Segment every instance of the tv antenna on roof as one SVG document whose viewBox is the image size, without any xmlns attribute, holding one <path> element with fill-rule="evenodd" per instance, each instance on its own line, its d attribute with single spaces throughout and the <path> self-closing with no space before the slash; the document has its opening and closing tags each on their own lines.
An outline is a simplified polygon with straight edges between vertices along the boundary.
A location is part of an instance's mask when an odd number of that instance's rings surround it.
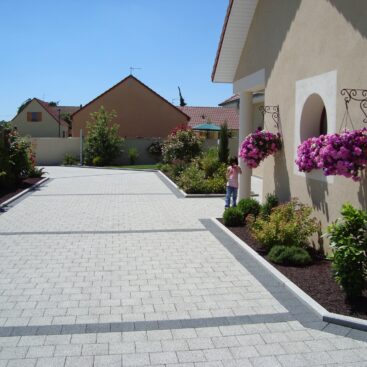
<svg viewBox="0 0 367 367">
<path fill-rule="evenodd" d="M 140 70 L 143 68 L 132 67 L 131 65 L 130 70 L 130 75 L 133 75 L 133 71 L 136 70 Z"/>
</svg>

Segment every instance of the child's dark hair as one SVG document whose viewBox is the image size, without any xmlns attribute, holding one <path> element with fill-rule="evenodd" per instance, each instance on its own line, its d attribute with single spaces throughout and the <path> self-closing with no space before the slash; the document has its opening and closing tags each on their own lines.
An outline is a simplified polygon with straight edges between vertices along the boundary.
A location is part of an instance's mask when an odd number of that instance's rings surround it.
<svg viewBox="0 0 367 367">
<path fill-rule="evenodd" d="M 238 158 L 234 156 L 235 157 L 231 157 L 229 161 L 230 166 L 231 165 L 234 164 L 238 165 Z"/>
</svg>

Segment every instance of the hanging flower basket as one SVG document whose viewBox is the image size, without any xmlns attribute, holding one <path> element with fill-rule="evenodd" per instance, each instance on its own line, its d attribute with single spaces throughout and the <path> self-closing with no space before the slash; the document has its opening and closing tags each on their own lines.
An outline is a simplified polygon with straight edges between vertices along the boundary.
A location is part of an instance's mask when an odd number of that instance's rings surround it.
<svg viewBox="0 0 367 367">
<path fill-rule="evenodd" d="M 339 134 L 329 134 L 316 137 L 310 138 L 300 144 L 297 150 L 297 156 L 296 163 L 300 171 L 305 172 L 309 172 L 314 169 L 322 169 L 325 175 L 340 175 L 352 179 L 359 182 L 361 178 L 360 174 L 367 167 L 367 127 L 359 130 L 345 131 Z"/>
<path fill-rule="evenodd" d="M 258 129 L 257 131 L 248 135 L 244 140 L 241 145 L 239 155 L 243 160 L 250 168 L 254 168 L 258 167 L 263 160 L 270 155 L 274 154 L 281 149 L 281 137 L 279 133 L 275 134 L 265 130 Z"/>
</svg>

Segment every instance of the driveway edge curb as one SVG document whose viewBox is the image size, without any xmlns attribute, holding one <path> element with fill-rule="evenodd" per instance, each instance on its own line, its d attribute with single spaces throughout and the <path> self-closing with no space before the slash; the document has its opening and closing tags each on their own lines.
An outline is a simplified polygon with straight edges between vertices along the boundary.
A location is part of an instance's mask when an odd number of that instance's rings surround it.
<svg viewBox="0 0 367 367">
<path fill-rule="evenodd" d="M 243 241 L 234 234 L 215 218 L 210 218 L 215 225 L 234 240 L 249 254 L 275 277 L 282 283 L 306 305 L 319 315 L 324 322 L 330 323 L 363 331 L 367 331 L 367 320 L 360 319 L 348 316 L 341 315 L 329 312 L 322 306 L 302 290 L 295 284 L 280 272 Z"/>
<path fill-rule="evenodd" d="M 0 204 L 0 208 L 2 208 L 17 200 L 24 195 L 31 191 L 37 187 L 42 185 L 44 183 L 50 179 L 47 177 L 45 177 L 45 178 L 32 185 L 32 186 L 22 191 L 16 195 L 12 197 L 4 202 Z"/>
</svg>

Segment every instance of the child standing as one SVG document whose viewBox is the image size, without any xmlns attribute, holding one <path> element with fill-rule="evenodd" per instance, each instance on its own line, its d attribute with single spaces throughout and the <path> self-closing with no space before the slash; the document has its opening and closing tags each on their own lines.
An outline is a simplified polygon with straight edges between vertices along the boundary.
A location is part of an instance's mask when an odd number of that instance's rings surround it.
<svg viewBox="0 0 367 367">
<path fill-rule="evenodd" d="M 231 197 L 232 195 L 232 207 L 236 207 L 237 194 L 238 188 L 238 175 L 243 173 L 241 169 L 238 165 L 238 161 L 237 157 L 234 157 L 230 159 L 230 165 L 227 169 L 226 175 L 227 179 L 226 194 L 225 204 L 225 208 L 229 208 L 230 207 L 230 203 Z"/>
</svg>

